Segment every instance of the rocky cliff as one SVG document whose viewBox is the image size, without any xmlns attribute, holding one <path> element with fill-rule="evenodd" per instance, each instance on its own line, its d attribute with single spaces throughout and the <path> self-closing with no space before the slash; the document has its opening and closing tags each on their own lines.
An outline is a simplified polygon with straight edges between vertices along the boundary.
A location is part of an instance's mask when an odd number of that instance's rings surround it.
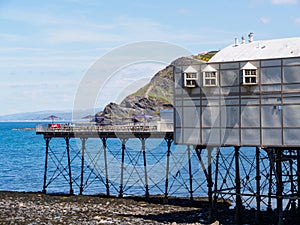
<svg viewBox="0 0 300 225">
<path fill-rule="evenodd" d="M 159 119 L 159 114 L 161 109 L 173 109 L 173 67 L 177 65 L 190 65 L 195 63 L 199 65 L 199 61 L 204 62 L 205 60 L 198 56 L 192 57 L 183 57 L 179 58 L 174 61 L 168 66 L 154 75 L 154 76 L 148 84 L 141 88 L 136 92 L 124 98 L 121 104 L 111 103 L 106 106 L 103 111 L 99 112 L 95 115 L 95 121 L 103 125 L 109 125 L 124 124 L 130 122 L 141 122 L 146 120 L 150 121 L 154 121 Z M 215 54 L 213 51 L 213 54 L 205 55 L 205 59 Z"/>
<path fill-rule="evenodd" d="M 161 109 L 171 109 L 173 106 L 173 67 L 170 65 L 165 68 L 154 75 L 154 76 L 148 84 L 141 88 L 136 92 L 124 98 L 120 104 L 111 103 L 106 106 L 103 111 L 99 112 L 95 115 L 95 121 L 103 125 L 109 125 L 122 124 L 130 122 L 136 122 L 156 120 L 159 118 L 159 113 Z"/>
</svg>

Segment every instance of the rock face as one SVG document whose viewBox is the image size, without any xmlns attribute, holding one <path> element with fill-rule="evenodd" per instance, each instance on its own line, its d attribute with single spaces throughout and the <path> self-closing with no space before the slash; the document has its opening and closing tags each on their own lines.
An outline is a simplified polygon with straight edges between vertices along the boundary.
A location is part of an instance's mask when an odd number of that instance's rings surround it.
<svg viewBox="0 0 300 225">
<path fill-rule="evenodd" d="M 173 89 L 174 85 L 173 80 L 173 72 L 174 66 L 180 65 L 181 66 L 186 65 L 199 64 L 199 61 L 205 63 L 204 61 L 196 57 L 190 56 L 192 57 L 183 57 L 179 58 L 174 61 L 168 66 L 157 73 L 154 76 L 148 84 L 141 88 L 136 92 L 128 96 L 119 104 L 111 103 L 106 106 L 103 111 L 99 112 L 95 115 L 95 121 L 102 125 L 113 125 L 124 124 L 132 122 L 155 121 L 159 120 L 160 109 L 173 109 Z"/>
<path fill-rule="evenodd" d="M 111 103 L 106 106 L 103 111 L 99 112 L 95 115 L 95 121 L 103 125 L 112 125 L 123 124 L 131 122 L 141 122 L 147 120 L 148 122 L 153 121 L 159 119 L 159 114 L 161 109 L 169 109 L 173 108 L 173 66 L 170 65 L 165 68 L 154 75 L 150 82 L 136 92 L 128 96 L 119 104 Z"/>
</svg>

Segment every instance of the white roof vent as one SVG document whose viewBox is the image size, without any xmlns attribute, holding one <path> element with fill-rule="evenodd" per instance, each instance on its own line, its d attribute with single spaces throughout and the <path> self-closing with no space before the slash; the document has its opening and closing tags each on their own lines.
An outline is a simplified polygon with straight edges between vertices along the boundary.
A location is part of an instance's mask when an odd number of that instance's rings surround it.
<svg viewBox="0 0 300 225">
<path fill-rule="evenodd" d="M 246 44 L 244 43 L 246 42 L 244 36 L 241 37 L 242 41 L 242 44 Z"/>
<path fill-rule="evenodd" d="M 238 38 L 235 38 L 235 42 L 234 46 L 238 46 L 239 44 L 239 42 Z"/>
<path fill-rule="evenodd" d="M 249 39 L 249 43 L 253 42 L 254 33 L 252 32 L 250 33 L 249 33 L 248 37 Z"/>
</svg>

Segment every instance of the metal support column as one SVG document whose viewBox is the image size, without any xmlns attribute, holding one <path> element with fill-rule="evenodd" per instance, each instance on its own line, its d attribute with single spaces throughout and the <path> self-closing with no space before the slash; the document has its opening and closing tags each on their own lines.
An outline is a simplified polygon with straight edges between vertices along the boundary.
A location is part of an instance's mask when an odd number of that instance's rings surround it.
<svg viewBox="0 0 300 225">
<path fill-rule="evenodd" d="M 241 221 L 241 213 L 242 207 L 241 190 L 240 176 L 239 161 L 239 151 L 240 147 L 236 146 L 235 147 L 235 174 L 236 192 L 236 210 L 235 221 L 237 225 L 242 224 Z"/>
<path fill-rule="evenodd" d="M 213 147 L 207 147 L 207 160 L 208 158 L 207 164 L 208 162 L 207 169 L 207 175 L 208 173 L 207 179 L 208 193 L 209 211 L 209 222 L 213 222 L 213 194 L 212 190 L 213 186 L 212 175 L 212 164 L 211 166 L 212 160 L 212 155 Z"/>
<path fill-rule="evenodd" d="M 72 177 L 71 166 L 70 151 L 69 137 L 67 137 L 65 138 L 66 144 L 67 155 L 68 161 L 69 179 L 70 191 L 70 195 L 73 195 L 74 194 L 72 184 Z"/>
<path fill-rule="evenodd" d="M 295 192 L 294 175 L 295 176 L 293 169 L 293 164 L 296 162 L 292 159 L 294 159 L 293 154 L 294 151 L 293 150 L 289 150 L 289 156 L 292 158 L 288 160 L 289 164 L 289 177 L 290 183 L 291 197 L 293 197 L 292 199 L 290 199 L 288 204 L 290 204 L 291 213 L 294 214 L 295 214 L 296 210 L 296 201 L 297 200 L 293 199 L 296 195 Z"/>
<path fill-rule="evenodd" d="M 103 146 L 104 160 L 105 167 L 105 171 L 106 183 L 105 182 L 106 190 L 106 195 L 109 196 L 110 196 L 109 182 L 108 173 L 107 155 L 107 142 L 106 144 L 107 138 L 101 138 Z"/>
<path fill-rule="evenodd" d="M 148 180 L 147 169 L 146 156 L 146 152 L 145 141 L 146 139 L 144 138 L 139 139 L 141 140 L 142 146 L 143 159 L 144 163 L 144 168 L 145 184 L 145 196 L 147 200 L 149 197 L 149 193 Z"/>
<path fill-rule="evenodd" d="M 257 207 L 256 214 L 256 224 L 260 224 L 260 218 L 261 204 L 260 187 L 260 182 L 261 178 L 260 173 L 260 150 L 257 146 L 256 148 L 256 203 Z"/>
<path fill-rule="evenodd" d="M 202 169 L 206 178 L 208 190 L 209 208 L 209 219 L 208 217 L 209 222 L 211 222 L 213 218 L 212 217 L 212 212 L 213 208 L 212 203 L 212 185 L 213 187 L 212 176 L 211 165 L 208 165 L 207 164 L 207 169 L 203 161 L 201 156 L 203 148 L 198 146 L 196 146 L 195 150 L 200 163 Z M 209 148 L 207 150 L 208 152 L 208 164 L 210 160 L 210 164 L 211 164 L 211 150 L 213 148 Z"/>
<path fill-rule="evenodd" d="M 273 179 L 274 163 L 274 153 L 273 149 L 267 149 L 267 151 L 269 159 L 270 168 L 269 172 L 269 176 L 268 185 L 269 185 L 268 190 L 268 202 L 267 211 L 271 212 L 272 210 L 272 191 Z"/>
<path fill-rule="evenodd" d="M 217 215 L 216 216 L 217 210 L 217 205 L 218 197 L 217 193 L 218 189 L 218 181 L 219 165 L 220 149 L 221 148 L 216 148 L 217 154 L 216 154 L 215 171 L 215 176 L 214 187 L 214 191 L 213 208 L 213 216 L 216 217 Z"/>
<path fill-rule="evenodd" d="M 88 139 L 84 138 L 81 138 L 82 145 L 81 149 L 82 153 L 81 158 L 81 173 L 80 188 L 80 193 L 78 194 L 82 195 L 83 193 L 83 188 L 84 172 L 84 164 L 85 150 L 86 140 Z"/>
<path fill-rule="evenodd" d="M 42 193 L 45 194 L 46 194 L 47 178 L 47 173 L 48 161 L 49 147 L 49 143 L 51 139 L 52 138 L 44 138 L 46 142 L 46 149 L 45 158 L 44 173 L 44 180 L 43 189 Z"/>
<path fill-rule="evenodd" d="M 280 149 L 276 149 L 276 175 L 275 173 L 276 179 L 276 193 L 277 205 L 278 221 L 278 225 L 282 224 L 283 204 L 283 200 L 282 195 L 283 191 L 282 174 L 282 150 Z"/>
<path fill-rule="evenodd" d="M 167 143 L 167 154 L 166 171 L 166 176 L 165 185 L 164 202 L 167 203 L 168 201 L 168 189 L 169 173 L 169 167 L 170 159 L 171 149 L 172 139 L 168 138 L 165 138 L 165 140 Z"/>
<path fill-rule="evenodd" d="M 190 191 L 189 189 L 190 197 L 190 201 L 193 201 L 193 180 L 192 169 L 191 156 L 191 152 L 190 145 L 188 145 L 187 150 L 188 154 L 188 158 L 189 174 L 189 182 L 190 188 L 189 187 Z"/>
<path fill-rule="evenodd" d="M 298 205 L 297 209 L 298 217 L 300 214 L 300 151 L 298 148 L 297 150 L 297 187 L 298 185 L 297 189 L 298 187 L 297 191 Z"/>
<path fill-rule="evenodd" d="M 121 158 L 122 156 L 121 163 L 121 171 L 120 184 L 119 197 L 123 197 L 123 179 L 124 167 L 125 151 L 127 139 L 123 139 L 121 140 L 122 142 L 122 154 Z"/>
</svg>

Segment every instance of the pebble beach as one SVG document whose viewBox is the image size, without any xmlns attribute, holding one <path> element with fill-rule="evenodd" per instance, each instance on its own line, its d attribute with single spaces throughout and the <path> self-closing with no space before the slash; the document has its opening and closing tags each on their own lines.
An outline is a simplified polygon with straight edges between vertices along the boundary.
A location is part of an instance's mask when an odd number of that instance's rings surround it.
<svg viewBox="0 0 300 225">
<path fill-rule="evenodd" d="M 55 224 L 126 224 L 202 224 L 200 221 L 200 209 L 197 207 L 173 205 L 169 204 L 157 204 L 151 203 L 141 200 L 136 200 L 128 198 L 110 198 L 98 196 L 83 196 L 47 195 L 39 193 L 7 192 L 3 191 L 0 194 L 0 224 L 25 224 L 29 225 L 40 224 L 46 224 L 48 225 Z"/>
</svg>

